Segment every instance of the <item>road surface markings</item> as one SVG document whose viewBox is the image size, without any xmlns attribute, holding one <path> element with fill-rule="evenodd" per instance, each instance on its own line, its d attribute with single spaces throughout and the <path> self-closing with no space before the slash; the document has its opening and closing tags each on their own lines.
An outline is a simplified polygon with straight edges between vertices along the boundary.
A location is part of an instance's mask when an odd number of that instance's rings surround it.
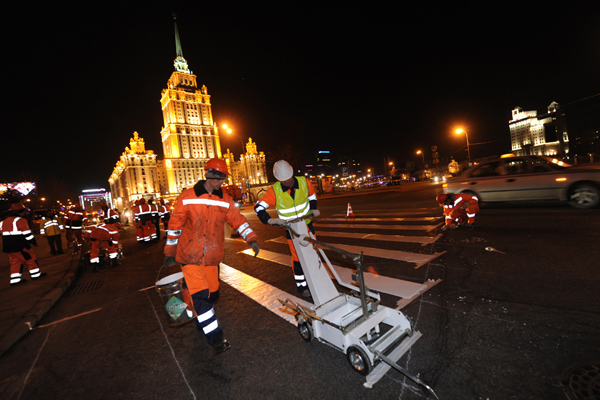
<svg viewBox="0 0 600 400">
<path fill-rule="evenodd" d="M 42 328 L 54 325 L 65 321 L 83 316 L 89 314 L 102 310 L 102 308 L 98 308 L 93 310 L 85 312 L 72 316 L 68 317 L 46 324 L 37 326 L 36 328 Z M 34 328 L 28 323 L 30 331 Z"/>
<path fill-rule="evenodd" d="M 414 298 L 428 289 L 428 284 L 421 284 L 371 273 L 364 272 L 365 283 L 368 288 L 378 292 L 381 292 L 403 298 Z M 288 254 L 286 255 L 266 250 L 261 250 L 257 258 L 280 264 L 291 268 L 291 256 Z M 342 280 L 349 283 L 352 282 L 352 276 L 353 270 L 335 265 L 332 265 Z M 253 249 L 245 249 L 242 253 L 254 257 Z"/>
<path fill-rule="evenodd" d="M 317 227 L 332 228 L 356 229 L 395 230 L 413 230 L 424 231 L 429 232 L 437 228 L 443 224 L 429 225 L 395 225 L 373 224 L 324 224 L 318 223 Z M 351 222 L 357 222 L 356 220 Z"/>
<path fill-rule="evenodd" d="M 358 254 L 362 251 L 364 255 L 400 261 L 417 264 L 413 269 L 417 269 L 436 258 L 446 253 L 442 252 L 430 254 L 407 252 L 396 250 L 391 250 L 360 246 L 355 246 L 339 244 L 332 245 L 333 246 L 352 253 Z M 286 239 L 282 237 L 270 240 L 271 241 L 279 243 L 287 243 Z M 317 238 L 321 236 L 321 232 L 317 233 Z"/>
<path fill-rule="evenodd" d="M 221 262 L 220 267 L 220 280 L 226 283 L 266 308 L 270 311 L 296 326 L 297 324 L 294 315 L 283 308 L 279 300 L 291 299 L 289 300 L 308 308 L 315 306 L 306 301 L 296 297 L 269 284 L 233 268 Z"/>
<path fill-rule="evenodd" d="M 423 246 L 433 243 L 443 236 L 439 234 L 433 237 L 429 236 L 413 236 L 393 235 L 373 234 L 344 232 L 340 232 L 318 231 L 316 235 L 318 237 L 336 237 L 356 239 L 362 239 L 378 241 L 398 242 L 413 243 L 419 243 Z M 279 241 L 276 239 L 272 239 L 271 241 Z M 284 243 L 287 240 L 283 239 Z"/>
<path fill-rule="evenodd" d="M 398 222 L 402 221 L 409 222 L 421 222 L 434 221 L 442 218 L 440 217 L 399 217 L 395 218 L 381 217 L 356 217 L 352 218 L 326 218 L 315 220 L 315 223 L 319 223 L 322 221 L 347 221 L 360 222 L 364 221 L 371 222 Z"/>
</svg>

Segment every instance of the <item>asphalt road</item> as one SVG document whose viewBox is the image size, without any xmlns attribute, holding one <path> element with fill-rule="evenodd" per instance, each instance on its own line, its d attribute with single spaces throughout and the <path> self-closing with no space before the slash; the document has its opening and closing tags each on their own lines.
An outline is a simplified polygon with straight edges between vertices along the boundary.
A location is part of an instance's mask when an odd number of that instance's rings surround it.
<svg viewBox="0 0 600 400">
<path fill-rule="evenodd" d="M 318 238 L 328 243 L 377 249 L 382 254 L 389 249 L 421 254 L 446 253 L 417 268 L 408 262 L 366 255 L 367 270 L 392 278 L 417 283 L 432 283 L 428 290 L 400 306 L 422 336 L 400 361 L 400 365 L 432 387 L 440 399 L 567 399 L 569 390 L 572 398 L 598 398 L 598 392 L 582 397 L 590 386 L 598 390 L 600 359 L 600 252 L 600 210 L 577 210 L 561 204 L 484 205 L 478 215 L 475 231 L 459 230 L 448 232 L 403 230 L 396 227 L 360 228 L 327 227 L 327 218 L 344 218 L 349 202 L 357 219 L 341 223 L 392 225 L 422 225 L 422 222 L 359 221 L 366 217 L 429 217 L 432 228 L 441 222 L 441 210 L 433 200 L 440 187 L 426 183 L 409 183 L 398 187 L 320 199 L 321 219 L 316 224 Z M 82 275 L 33 331 L 16 344 L 0 359 L 0 397 L 4 399 L 171 399 L 421 399 L 428 393 L 393 369 L 369 390 L 363 386 L 364 378 L 351 369 L 344 354 L 317 341 L 304 342 L 294 326 L 231 284 L 223 283 L 216 313 L 233 348 L 217 356 L 189 323 L 179 327 L 169 326 L 161 299 L 153 287 L 158 277 L 175 271 L 160 270 L 163 244 L 137 245 L 132 227 L 123 230 L 125 258 L 120 267 Z M 296 293 L 289 267 L 241 253 L 248 246 L 227 232 L 225 264 L 294 297 Z M 288 254 L 281 229 L 261 225 L 249 206 L 243 211 L 260 236 L 261 255 L 272 253 Z M 428 237 L 431 244 L 329 236 L 324 232 L 341 232 Z M 382 293 L 382 306 L 399 308 L 398 297 Z M 344 265 L 344 259 L 331 255 L 333 264 Z"/>
</svg>

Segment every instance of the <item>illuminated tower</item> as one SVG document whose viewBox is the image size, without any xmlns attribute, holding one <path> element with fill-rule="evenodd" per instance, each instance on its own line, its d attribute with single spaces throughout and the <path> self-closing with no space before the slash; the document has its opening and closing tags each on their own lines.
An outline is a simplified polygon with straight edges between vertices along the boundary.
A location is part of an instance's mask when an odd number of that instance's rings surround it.
<svg viewBox="0 0 600 400">
<path fill-rule="evenodd" d="M 167 88 L 163 90 L 160 99 L 163 113 L 164 125 L 161 131 L 161 136 L 165 158 L 164 165 L 167 184 L 167 195 L 179 194 L 184 189 L 193 185 L 199 180 L 204 178 L 204 166 L 208 160 L 214 157 L 221 157 L 221 151 L 218 130 L 213 121 L 210 96 L 205 85 L 198 90 L 196 76 L 188 68 L 187 61 L 183 58 L 181 44 L 175 20 L 176 58 L 174 62 L 175 69 L 168 82 Z"/>
</svg>

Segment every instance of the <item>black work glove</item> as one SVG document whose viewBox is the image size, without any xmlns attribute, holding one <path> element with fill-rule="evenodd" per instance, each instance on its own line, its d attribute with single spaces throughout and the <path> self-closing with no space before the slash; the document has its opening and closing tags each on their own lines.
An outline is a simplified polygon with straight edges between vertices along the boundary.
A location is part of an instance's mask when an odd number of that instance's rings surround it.
<svg viewBox="0 0 600 400">
<path fill-rule="evenodd" d="M 164 263 L 162 264 L 166 267 L 168 267 L 179 264 L 176 262 L 175 257 L 170 257 L 168 256 L 164 258 Z"/>
<path fill-rule="evenodd" d="M 465 210 L 470 206 L 470 203 L 466 202 L 462 204 L 461 207 L 464 211 Z"/>
<path fill-rule="evenodd" d="M 258 243 L 255 241 L 251 241 L 249 244 L 249 245 L 253 250 L 254 252 L 254 256 L 255 258 L 258 254 L 260 249 Z"/>
</svg>

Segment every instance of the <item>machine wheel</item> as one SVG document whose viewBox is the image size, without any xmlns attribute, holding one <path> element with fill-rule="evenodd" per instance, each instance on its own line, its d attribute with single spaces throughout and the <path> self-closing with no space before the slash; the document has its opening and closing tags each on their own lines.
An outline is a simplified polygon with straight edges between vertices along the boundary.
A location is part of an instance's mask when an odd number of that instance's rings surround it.
<svg viewBox="0 0 600 400">
<path fill-rule="evenodd" d="M 312 341 L 313 337 L 313 335 L 312 328 L 308 322 L 304 321 L 305 322 L 299 322 L 298 325 L 298 330 L 302 338 L 307 342 L 308 342 Z"/>
<path fill-rule="evenodd" d="M 583 183 L 576 186 L 569 194 L 569 204 L 574 207 L 584 209 L 597 207 L 600 202 L 600 191 L 597 187 L 590 184 Z"/>
<path fill-rule="evenodd" d="M 352 346 L 347 349 L 347 358 L 350 364 L 355 371 L 362 375 L 368 375 L 371 369 L 371 367 L 369 359 L 362 349 L 358 347 Z"/>
</svg>

